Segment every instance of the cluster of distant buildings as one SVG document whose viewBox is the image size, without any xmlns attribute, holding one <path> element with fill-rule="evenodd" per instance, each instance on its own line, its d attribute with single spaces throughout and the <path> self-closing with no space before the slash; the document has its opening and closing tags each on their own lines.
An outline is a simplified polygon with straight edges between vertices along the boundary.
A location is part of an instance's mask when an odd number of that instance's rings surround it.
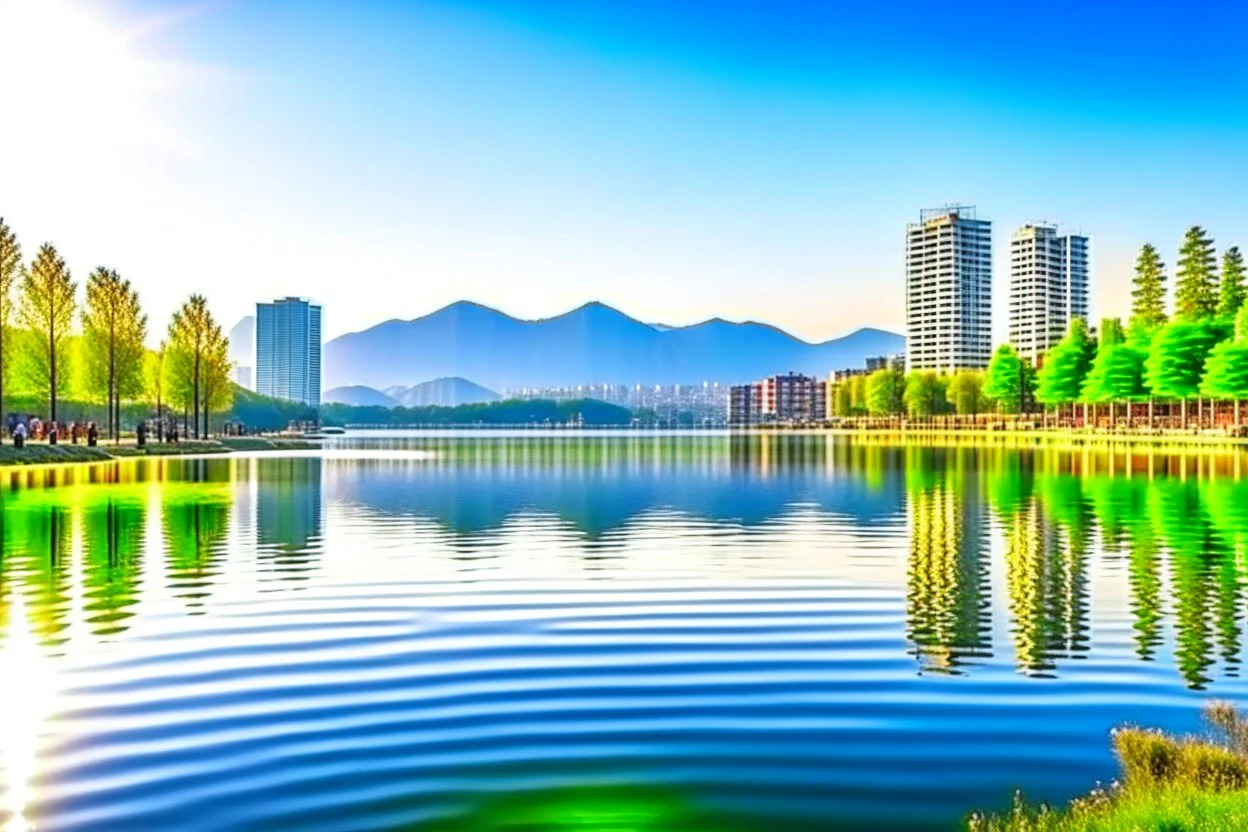
<svg viewBox="0 0 1248 832">
<path fill-rule="evenodd" d="M 867 359 L 867 367 L 833 371 L 827 380 L 790 372 L 730 388 L 727 409 L 729 425 L 821 423 L 829 416 L 832 386 L 855 375 L 866 374 L 885 367 L 951 373 L 964 369 L 983 370 L 989 365 L 993 350 L 993 274 L 991 221 L 979 218 L 974 206 L 956 205 L 921 211 L 919 222 L 908 224 L 905 233 L 905 281 L 906 355 Z M 1085 235 L 1060 232 L 1056 225 L 1037 223 L 1023 225 L 1010 238 L 1010 262 L 1008 339 L 1022 357 L 1038 367 L 1044 354 L 1064 336 L 1072 319 L 1089 317 L 1089 241 Z"/>
<path fill-rule="evenodd" d="M 728 387 L 716 382 L 705 381 L 699 384 L 659 384 L 653 385 L 631 384 L 591 384 L 545 387 L 525 387 L 509 389 L 503 393 L 505 398 L 564 401 L 588 398 L 599 400 L 636 410 L 652 410 L 659 419 L 675 420 L 681 413 L 699 424 L 707 423 L 722 424 L 727 404 Z"/>
<path fill-rule="evenodd" d="M 264 303 L 257 303 L 255 318 L 245 318 L 230 332 L 231 358 L 234 365 L 234 380 L 240 386 L 268 397 L 302 403 L 311 407 L 319 407 L 321 402 L 322 310 L 320 306 L 298 297 L 287 297 Z"/>
</svg>

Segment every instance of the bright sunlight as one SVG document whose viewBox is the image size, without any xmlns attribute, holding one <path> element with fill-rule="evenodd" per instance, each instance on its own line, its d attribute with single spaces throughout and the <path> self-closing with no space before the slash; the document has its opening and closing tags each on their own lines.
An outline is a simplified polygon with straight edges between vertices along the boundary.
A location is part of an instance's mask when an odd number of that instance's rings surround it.
<svg viewBox="0 0 1248 832">
<path fill-rule="evenodd" d="M 0 51 L 0 77 L 6 78 L 7 111 L 16 121 L 6 140 L 28 145 L 35 160 L 50 160 L 62 154 L 112 150 L 127 144 L 161 141 L 161 133 L 147 105 L 152 94 L 167 85 L 167 75 L 157 63 L 142 60 L 132 49 L 138 29 L 126 30 L 101 15 L 103 4 L 69 0 L 0 0 L 0 32 L 5 32 L 5 46 Z"/>
</svg>

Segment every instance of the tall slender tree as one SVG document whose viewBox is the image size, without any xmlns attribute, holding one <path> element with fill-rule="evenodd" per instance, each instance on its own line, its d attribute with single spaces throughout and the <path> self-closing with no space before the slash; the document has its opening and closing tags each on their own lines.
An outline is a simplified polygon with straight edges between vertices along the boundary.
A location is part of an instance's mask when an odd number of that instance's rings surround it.
<svg viewBox="0 0 1248 832">
<path fill-rule="evenodd" d="M 1186 233 L 1180 248 L 1176 274 L 1175 310 L 1177 316 L 1192 320 L 1200 320 L 1214 316 L 1217 312 L 1218 294 L 1215 253 L 1213 241 L 1201 226 L 1191 226 Z"/>
<path fill-rule="evenodd" d="M 0 419 L 4 413 L 4 396 L 10 368 L 10 334 L 13 311 L 12 307 L 15 287 L 21 271 L 21 249 L 14 233 L 0 216 Z M 3 435 L 0 431 L 0 443 L 3 439 Z"/>
<path fill-rule="evenodd" d="M 52 244 L 44 243 L 23 278 L 18 319 L 21 325 L 30 331 L 31 359 L 30 363 L 33 380 L 41 386 L 46 384 L 49 394 L 49 417 L 54 423 L 57 419 L 58 394 L 66 387 L 69 374 L 66 372 L 67 340 L 75 309 L 76 286 L 65 263 Z"/>
<path fill-rule="evenodd" d="M 1165 267 L 1156 248 L 1150 244 L 1145 244 L 1141 249 L 1135 267 L 1132 294 L 1132 323 L 1152 329 L 1158 328 L 1166 322 L 1167 317 L 1165 309 L 1166 293 L 1166 280 Z"/>
<path fill-rule="evenodd" d="M 147 355 L 148 370 L 147 387 L 148 394 L 154 402 L 156 407 L 157 429 L 157 440 L 163 442 L 165 435 L 165 426 L 163 410 L 167 368 L 168 342 L 162 340 L 158 348 Z"/>
<path fill-rule="evenodd" d="M 206 432 L 209 424 L 208 413 L 212 407 L 217 406 L 228 393 L 228 368 L 228 341 L 207 307 L 207 303 L 203 295 L 192 295 L 174 315 L 169 326 L 169 366 L 172 383 L 170 387 L 171 398 L 181 404 L 190 417 L 190 424 L 195 436 L 201 436 L 201 429 Z"/>
<path fill-rule="evenodd" d="M 1234 321 L 1245 300 L 1245 268 L 1243 256 L 1237 245 L 1227 248 L 1223 256 L 1218 309 L 1218 316 L 1227 321 Z"/>
<path fill-rule="evenodd" d="M 107 401 L 109 433 L 116 442 L 120 431 L 120 404 L 122 399 L 141 393 L 146 319 L 141 310 L 137 293 L 128 281 L 120 277 L 115 271 L 102 267 L 96 269 L 88 278 L 83 323 L 89 387 Z"/>
</svg>

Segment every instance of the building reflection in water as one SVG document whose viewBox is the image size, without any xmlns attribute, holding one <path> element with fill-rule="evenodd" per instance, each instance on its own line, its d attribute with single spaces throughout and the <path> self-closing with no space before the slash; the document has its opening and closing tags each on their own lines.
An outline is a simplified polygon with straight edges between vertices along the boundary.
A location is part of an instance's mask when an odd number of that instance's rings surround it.
<svg viewBox="0 0 1248 832">
<path fill-rule="evenodd" d="M 970 453 L 918 447 L 907 450 L 906 463 L 910 541 L 907 575 L 907 634 L 924 672 L 961 673 L 963 666 L 991 655 L 991 605 L 986 528 L 986 511 L 979 494 L 979 484 Z"/>
<path fill-rule="evenodd" d="M 270 571 L 285 580 L 301 580 L 313 569 L 319 556 L 323 537 L 323 460 L 319 457 L 293 457 L 289 458 L 259 458 L 251 461 L 255 488 L 257 557 L 263 570 Z"/>
</svg>

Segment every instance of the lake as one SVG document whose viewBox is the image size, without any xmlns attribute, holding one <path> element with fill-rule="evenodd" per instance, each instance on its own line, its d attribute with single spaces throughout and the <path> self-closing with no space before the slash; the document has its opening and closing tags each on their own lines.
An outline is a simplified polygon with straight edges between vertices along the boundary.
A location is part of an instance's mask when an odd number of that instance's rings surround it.
<svg viewBox="0 0 1248 832">
<path fill-rule="evenodd" d="M 1034 799 L 1061 801 L 1115 775 L 1107 733 L 1125 721 L 1193 732 L 1210 697 L 1248 703 L 1243 673 L 1248 502 L 1245 454 L 1229 451 L 893 445 L 818 435 L 542 433 L 349 434 L 315 453 L 124 461 L 96 466 L 0 470 L 0 830 L 102 830 L 649 830 L 955 828 L 972 808 L 1005 808 L 1017 786 Z"/>
</svg>

